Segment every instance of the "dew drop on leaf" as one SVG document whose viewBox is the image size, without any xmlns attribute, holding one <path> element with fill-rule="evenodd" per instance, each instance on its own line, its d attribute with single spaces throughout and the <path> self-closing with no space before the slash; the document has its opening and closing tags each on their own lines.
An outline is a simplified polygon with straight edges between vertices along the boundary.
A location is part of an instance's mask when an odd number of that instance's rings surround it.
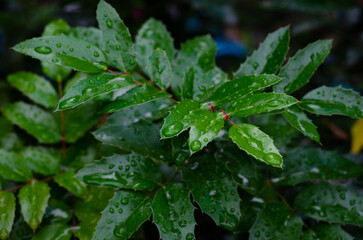
<svg viewBox="0 0 363 240">
<path fill-rule="evenodd" d="M 37 47 L 34 49 L 37 53 L 44 54 L 50 54 L 52 52 L 51 48 L 44 46 L 39 46 L 41 47 Z"/>
<path fill-rule="evenodd" d="M 201 147 L 202 146 L 200 141 L 199 140 L 195 140 L 191 143 L 190 148 L 194 151 L 196 151 L 200 149 Z"/>
<path fill-rule="evenodd" d="M 112 208 L 110 208 L 109 211 L 110 213 L 114 213 L 114 209 Z"/>
<path fill-rule="evenodd" d="M 57 43 L 56 46 L 59 48 L 62 46 L 61 43 Z"/>
<path fill-rule="evenodd" d="M 270 107 L 275 107 L 280 105 L 284 103 L 284 101 L 280 100 L 275 100 L 273 101 L 269 101 L 266 105 Z"/>
<path fill-rule="evenodd" d="M 186 236 L 186 240 L 193 240 L 194 238 L 194 234 L 192 233 L 188 233 Z"/>
<path fill-rule="evenodd" d="M 179 133 L 182 129 L 183 128 L 183 124 L 179 122 L 176 123 L 172 125 L 167 126 L 163 131 L 163 133 L 166 137 L 170 137 L 175 135 Z"/>
<path fill-rule="evenodd" d="M 106 26 L 111 29 L 113 27 L 113 23 L 109 18 L 106 22 Z"/>
<path fill-rule="evenodd" d="M 128 198 L 122 198 L 121 200 L 121 204 L 124 205 L 128 204 L 129 200 Z"/>
<path fill-rule="evenodd" d="M 95 51 L 93 55 L 95 56 L 93 57 L 99 57 L 99 53 Z"/>
</svg>

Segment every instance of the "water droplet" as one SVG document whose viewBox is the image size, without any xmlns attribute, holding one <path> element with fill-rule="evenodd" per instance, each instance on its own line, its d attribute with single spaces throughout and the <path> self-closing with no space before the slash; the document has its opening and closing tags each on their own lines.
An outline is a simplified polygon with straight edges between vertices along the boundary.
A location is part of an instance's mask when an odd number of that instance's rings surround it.
<svg viewBox="0 0 363 240">
<path fill-rule="evenodd" d="M 109 211 L 110 213 L 114 213 L 114 209 L 112 208 L 110 208 Z"/>
<path fill-rule="evenodd" d="M 62 109 L 63 109 L 73 105 L 73 104 L 77 103 L 80 98 L 79 96 L 74 96 L 76 97 L 72 97 L 68 99 L 64 100 L 61 103 L 60 101 L 59 108 Z"/>
<path fill-rule="evenodd" d="M 108 168 L 110 169 L 114 168 L 115 165 L 114 164 L 110 164 Z"/>
<path fill-rule="evenodd" d="M 186 240 L 193 240 L 194 238 L 194 234 L 192 233 L 188 233 L 186 236 Z"/>
<path fill-rule="evenodd" d="M 134 160 L 131 161 L 131 166 L 135 167 L 136 165 L 137 167 L 137 162 Z"/>
<path fill-rule="evenodd" d="M 115 202 L 114 205 L 117 209 L 119 207 L 119 203 L 117 202 Z"/>
<path fill-rule="evenodd" d="M 113 25 L 113 23 L 109 18 L 106 22 L 107 27 L 111 29 Z"/>
<path fill-rule="evenodd" d="M 121 49 L 119 45 L 116 45 L 116 50 L 118 51 L 122 50 Z"/>
<path fill-rule="evenodd" d="M 128 204 L 129 200 L 128 198 L 122 198 L 121 200 L 121 204 L 125 205 Z"/>
<path fill-rule="evenodd" d="M 338 196 L 343 200 L 345 200 L 346 196 L 345 197 L 345 193 L 342 193 Z"/>
<path fill-rule="evenodd" d="M 186 220 L 182 220 L 178 222 L 179 226 L 182 227 L 186 227 L 187 223 L 187 221 Z"/>
<path fill-rule="evenodd" d="M 284 103 L 284 101 L 280 100 L 275 100 L 267 102 L 267 104 L 266 105 L 270 107 L 276 107 Z"/>
<path fill-rule="evenodd" d="M 349 203 L 351 206 L 355 204 L 356 201 L 353 199 L 349 201 Z"/>
<path fill-rule="evenodd" d="M 37 53 L 44 54 L 48 54 L 52 52 L 51 48 L 44 46 L 39 46 L 41 47 L 37 47 L 34 49 Z"/>
<path fill-rule="evenodd" d="M 93 57 L 99 57 L 99 54 L 96 50 L 93 55 L 95 56 Z"/>
<path fill-rule="evenodd" d="M 86 48 L 90 48 L 92 46 L 88 45 L 87 44 Z"/>
<path fill-rule="evenodd" d="M 118 211 L 120 214 L 124 211 L 123 210 L 122 208 L 119 208 Z"/>
<path fill-rule="evenodd" d="M 59 62 L 59 60 L 57 59 L 52 59 L 52 62 L 55 63 Z"/>
<path fill-rule="evenodd" d="M 191 142 L 190 147 L 193 151 L 196 151 L 200 149 L 201 147 L 202 146 L 200 141 L 199 140 L 195 140 Z"/>
<path fill-rule="evenodd" d="M 254 234 L 255 237 L 259 237 L 260 235 L 260 231 L 256 231 Z"/>
<path fill-rule="evenodd" d="M 180 122 L 178 122 L 176 123 L 168 126 L 163 130 L 163 134 L 167 137 L 175 136 L 177 134 L 183 129 L 183 124 Z"/>
<path fill-rule="evenodd" d="M 57 43 L 56 46 L 59 48 L 62 46 L 61 43 Z"/>
<path fill-rule="evenodd" d="M 232 213 L 236 212 L 235 211 L 235 208 L 231 208 L 230 211 Z"/>
<path fill-rule="evenodd" d="M 32 83 L 28 83 L 28 85 L 26 91 L 27 93 L 31 93 L 35 91 L 35 85 Z"/>
<path fill-rule="evenodd" d="M 123 169 L 123 166 L 119 166 L 118 169 L 121 170 Z"/>
</svg>

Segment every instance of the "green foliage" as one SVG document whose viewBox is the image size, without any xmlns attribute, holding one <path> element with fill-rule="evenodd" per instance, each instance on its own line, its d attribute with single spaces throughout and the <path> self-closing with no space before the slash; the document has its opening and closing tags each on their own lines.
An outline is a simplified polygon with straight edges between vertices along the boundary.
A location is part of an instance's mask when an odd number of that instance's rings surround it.
<svg viewBox="0 0 363 240">
<path fill-rule="evenodd" d="M 280 69 L 288 52 L 290 37 L 289 27 L 283 27 L 270 34 L 234 74 L 226 73 L 215 65 L 216 44 L 209 35 L 193 38 L 182 44 L 179 50 L 175 49 L 172 37 L 160 21 L 151 18 L 139 30 L 134 43 L 128 29 L 113 7 L 101 0 L 96 13 L 100 28 L 70 27 L 64 20 L 56 20 L 46 26 L 42 37 L 30 39 L 16 45 L 13 50 L 40 60 L 45 77 L 31 72 L 18 72 L 7 76 L 8 83 L 26 96 L 25 100 L 1 105 L 0 129 L 0 239 L 115 239 L 143 238 L 143 223 L 153 224 L 161 239 L 195 239 L 195 227 L 197 222 L 202 225 L 199 214 L 194 215 L 195 208 L 237 238 L 248 234 L 250 239 L 352 239 L 348 228 L 343 230 L 340 225 L 362 226 L 363 197 L 349 186 L 341 186 L 338 181 L 357 178 L 363 173 L 362 166 L 347 159 L 339 153 L 311 147 L 315 143 L 297 133 L 301 133 L 317 143 L 321 142 L 317 128 L 306 112 L 321 115 L 339 114 L 354 118 L 363 118 L 363 99 L 358 93 L 339 87 L 320 87 L 309 92 L 301 100 L 289 95 L 308 83 L 313 74 L 323 62 L 331 47 L 331 40 L 320 40 L 299 51 Z"/>
</svg>

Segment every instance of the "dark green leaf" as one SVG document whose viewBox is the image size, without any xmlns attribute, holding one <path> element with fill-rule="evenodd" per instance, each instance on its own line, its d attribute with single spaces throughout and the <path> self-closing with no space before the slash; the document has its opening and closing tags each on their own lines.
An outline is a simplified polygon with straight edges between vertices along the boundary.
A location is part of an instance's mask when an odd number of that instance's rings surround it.
<svg viewBox="0 0 363 240">
<path fill-rule="evenodd" d="M 284 170 L 274 171 L 272 181 L 275 183 L 285 185 L 295 185 L 306 181 L 317 180 L 319 179 L 324 180 L 333 180 L 354 178 L 357 177 L 363 173 L 363 168 L 334 152 L 311 148 L 297 148 L 288 151 L 284 156 Z"/>
<path fill-rule="evenodd" d="M 78 180 L 75 176 L 75 172 L 73 171 L 68 170 L 60 175 L 58 175 L 54 177 L 54 181 L 58 183 L 58 184 L 66 189 L 75 195 L 79 197 L 83 197 L 85 194 L 87 190 L 87 189 L 84 183 Z"/>
<path fill-rule="evenodd" d="M 25 72 L 21 71 L 23 72 L 18 72 L 7 76 L 7 80 L 12 86 L 16 88 L 36 103 L 48 108 L 52 108 L 56 106 L 58 101 L 58 94 L 50 83 L 42 77 L 38 75 L 29 72 Z"/>
<path fill-rule="evenodd" d="M 16 207 L 15 197 L 13 193 L 5 191 L 0 191 L 0 239 L 7 239 L 12 229 L 13 221 L 14 223 L 15 211 L 15 205 Z"/>
<path fill-rule="evenodd" d="M 156 193 L 153 202 L 151 206 L 153 213 L 153 220 L 158 228 L 161 239 L 168 240 L 176 240 L 185 239 L 190 240 L 194 239 L 194 230 L 196 223 L 194 217 L 194 211 L 195 207 L 191 204 L 188 190 L 180 183 L 169 183 L 169 184 L 159 189 Z"/>
<path fill-rule="evenodd" d="M 237 192 L 237 186 L 232 179 L 224 163 L 219 161 L 212 155 L 201 155 L 203 156 L 193 158 L 189 160 L 189 164 L 181 168 L 184 182 L 186 182 L 193 195 L 193 199 L 198 203 L 203 212 L 211 216 L 214 221 L 219 225 L 228 230 L 234 230 L 237 226 L 240 215 L 240 199 Z"/>
<path fill-rule="evenodd" d="M 241 98 L 251 93 L 265 88 L 280 81 L 282 79 L 274 75 L 262 74 L 263 75 L 258 75 L 244 76 L 237 78 L 231 81 L 225 83 L 217 89 L 213 95 L 209 99 L 215 106 L 222 105 L 229 103 L 238 98 Z"/>
<path fill-rule="evenodd" d="M 47 240 L 51 239 L 56 240 L 68 240 L 71 238 L 73 229 L 72 226 L 70 226 L 60 223 L 53 223 L 44 227 L 33 236 L 32 240 Z"/>
<path fill-rule="evenodd" d="M 18 196 L 21 208 L 21 212 L 25 220 L 32 229 L 35 230 L 41 222 L 47 206 L 50 195 L 50 189 L 46 183 L 40 182 L 35 180 L 31 182 L 31 183 L 20 189 Z"/>
<path fill-rule="evenodd" d="M 166 89 L 169 87 L 171 80 L 171 73 L 172 75 L 170 61 L 167 56 L 166 51 L 163 50 L 158 48 L 159 49 L 154 50 L 148 59 L 148 69 L 149 75 L 155 84 L 162 89 Z"/>
<path fill-rule="evenodd" d="M 131 73 L 136 65 L 134 45 L 133 45 L 129 31 L 123 22 L 114 8 L 103 0 L 101 0 L 98 5 L 97 10 L 97 19 L 102 33 L 103 49 L 105 49 L 106 55 L 109 60 L 120 70 L 122 71 Z"/>
<path fill-rule="evenodd" d="M 258 50 L 254 51 L 252 55 L 248 57 L 245 61 L 234 74 L 235 77 L 239 77 L 247 75 L 257 75 L 265 73 L 270 74 L 275 74 L 284 61 L 287 52 L 289 47 L 290 36 L 290 32 L 289 27 L 283 27 L 269 34 L 266 38 L 263 43 L 260 44 Z"/>
<path fill-rule="evenodd" d="M 173 138 L 172 141 L 172 149 L 173 159 L 175 160 L 175 164 L 178 166 L 182 165 L 188 158 L 191 154 L 190 153 L 188 142 L 188 137 L 189 137 L 187 133 L 183 133 Z"/>
<path fill-rule="evenodd" d="M 266 205 L 264 209 L 260 212 L 255 222 L 250 231 L 250 240 L 257 240 L 261 239 L 266 240 L 271 240 L 275 239 L 282 240 L 286 240 L 299 239 L 302 232 L 302 228 L 303 222 L 297 214 L 291 212 L 291 209 L 285 205 L 281 202 L 274 202 Z"/>
<path fill-rule="evenodd" d="M 138 190 L 152 189 L 160 185 L 162 180 L 160 171 L 156 164 L 150 159 L 133 153 L 126 155 L 114 155 L 109 157 L 105 157 L 82 168 L 76 175 L 76 177 L 88 184 L 118 188 L 122 188 Z"/>
<path fill-rule="evenodd" d="M 281 109 L 286 108 L 298 102 L 295 98 L 284 94 L 268 93 L 258 93 L 260 94 L 255 94 L 240 98 L 234 101 L 230 104 L 226 110 L 227 113 L 232 116 L 238 116 L 245 117 L 250 115 L 269 112 Z"/>
<path fill-rule="evenodd" d="M 119 76 L 111 75 L 97 75 L 86 79 L 84 79 L 72 86 L 60 100 L 57 110 L 63 110 L 73 108 L 97 96 L 114 91 L 121 88 L 127 88 L 129 89 L 136 86 L 129 75 L 123 75 Z"/>
<path fill-rule="evenodd" d="M 300 107 L 296 105 L 289 106 L 291 107 L 286 108 L 284 113 L 283 114 L 284 118 L 294 127 L 299 131 L 306 136 L 319 143 L 320 143 L 320 137 L 318 131 L 317 133 L 317 128 L 301 109 Z"/>
<path fill-rule="evenodd" d="M 60 35 L 68 31 L 70 28 L 66 21 L 65 21 L 62 19 L 58 19 L 48 23 L 45 27 L 43 31 L 42 36 L 51 36 Z"/>
<path fill-rule="evenodd" d="M 322 86 L 307 93 L 303 98 L 300 105 L 303 109 L 316 114 L 323 115 L 345 115 L 354 118 L 363 118 L 363 99 L 358 93 L 351 90 L 340 87 L 330 87 Z"/>
<path fill-rule="evenodd" d="M 23 143 L 19 136 L 13 132 L 11 132 L 4 134 L 0 134 L 0 148 L 11 151 L 11 150 L 15 151 L 20 149 L 23 147 Z"/>
<path fill-rule="evenodd" d="M 33 177 L 32 174 L 31 170 L 20 157 L 16 154 L 15 153 L 6 151 L 7 150 L 0 149 L 0 176 L 6 179 L 11 180 L 22 182 L 25 182 Z"/>
<path fill-rule="evenodd" d="M 129 239 L 134 232 L 139 228 L 141 224 L 149 219 L 151 214 L 151 210 L 150 206 L 152 201 L 148 196 L 142 193 L 132 191 L 122 190 L 117 192 L 116 192 L 114 196 L 110 201 L 107 207 L 102 211 L 102 217 L 97 226 L 95 235 L 93 240 L 102 240 L 106 238 L 112 240 L 120 239 L 124 240 Z"/>
<path fill-rule="evenodd" d="M 276 84 L 273 88 L 275 92 L 281 93 L 285 92 L 285 93 L 289 94 L 297 90 L 306 84 L 317 69 L 322 63 L 330 51 L 332 44 L 332 40 L 319 40 L 315 42 L 310 44 L 302 50 L 298 51 L 294 57 L 290 58 L 286 65 L 282 67 L 278 75 L 278 76 L 283 78 L 283 80 Z"/>
<path fill-rule="evenodd" d="M 37 106 L 28 104 L 23 102 L 17 102 L 12 104 L 5 106 L 3 110 L 3 113 L 12 123 L 17 125 L 36 138 L 39 142 L 44 143 L 58 143 L 61 139 L 60 127 L 59 126 L 51 113 L 45 111 Z"/>
<path fill-rule="evenodd" d="M 278 150 L 273 143 L 272 139 L 268 135 L 263 132 L 257 127 L 253 125 L 249 124 L 240 124 L 231 127 L 229 131 L 229 135 L 234 143 L 236 143 L 238 147 L 250 155 L 266 163 L 276 167 L 282 167 L 282 158 Z"/>
<path fill-rule="evenodd" d="M 330 184 L 330 183 L 323 182 L 321 183 L 314 183 L 301 190 L 295 199 L 295 207 L 303 214 L 319 221 L 325 221 L 331 223 L 351 224 L 359 226 L 363 226 L 363 196 L 356 191 L 343 186 Z"/>
<path fill-rule="evenodd" d="M 139 65 L 144 71 L 146 73 L 148 72 L 146 68 L 148 59 L 155 49 L 159 48 L 165 51 L 168 58 L 171 63 L 173 59 L 175 50 L 174 49 L 173 39 L 163 23 L 155 19 L 151 18 L 143 24 L 137 34 L 135 43 L 136 51 L 137 61 Z"/>
<path fill-rule="evenodd" d="M 21 154 L 22 159 L 23 159 L 30 168 L 36 172 L 45 175 L 54 175 L 60 171 L 61 157 L 60 152 L 55 150 L 55 149 L 38 146 L 34 147 L 30 146 L 24 149 Z"/>
<path fill-rule="evenodd" d="M 353 240 L 353 237 L 351 236 L 346 232 L 338 225 L 320 224 L 317 225 L 312 228 L 312 233 L 311 231 L 307 231 L 303 232 L 303 236 L 302 236 L 301 240 Z"/>
<path fill-rule="evenodd" d="M 105 107 L 103 110 L 103 113 L 110 113 L 130 106 L 137 105 L 148 102 L 158 99 L 163 98 L 167 98 L 171 96 L 171 95 L 163 91 L 159 91 L 149 84 L 144 84 L 146 85 L 132 89 L 126 93 L 121 96 L 113 102 Z"/>
</svg>

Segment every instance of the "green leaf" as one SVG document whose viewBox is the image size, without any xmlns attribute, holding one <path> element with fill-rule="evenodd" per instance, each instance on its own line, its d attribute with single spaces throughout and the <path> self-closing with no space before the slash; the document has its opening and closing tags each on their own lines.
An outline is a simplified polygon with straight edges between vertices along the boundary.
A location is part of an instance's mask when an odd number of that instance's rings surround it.
<svg viewBox="0 0 363 240">
<path fill-rule="evenodd" d="M 59 126 L 56 121 L 52 114 L 34 105 L 32 105 L 22 102 L 18 102 L 11 104 L 4 107 L 2 112 L 12 123 L 17 125 L 36 138 L 39 142 L 44 143 L 58 143 L 61 139 L 61 135 Z"/>
<path fill-rule="evenodd" d="M 109 60 L 114 65 L 120 70 L 122 71 L 131 73 L 135 67 L 136 64 L 135 59 L 135 52 L 133 43 L 129 31 L 123 22 L 114 8 L 109 4 L 102 0 L 98 3 L 97 12 L 97 19 L 102 33 L 103 49 L 105 49 L 106 55 Z"/>
<path fill-rule="evenodd" d="M 286 65 L 282 67 L 278 75 L 280 77 L 284 79 L 276 84 L 273 89 L 276 92 L 289 94 L 294 92 L 306 84 L 317 69 L 323 62 L 325 58 L 331 50 L 332 44 L 332 40 L 319 40 L 315 42 L 310 44 L 303 49 L 298 51 L 294 57 L 290 58 Z"/>
<path fill-rule="evenodd" d="M 197 37 L 193 39 L 189 40 L 183 44 L 176 58 L 173 73 L 171 85 L 176 96 L 181 96 L 182 90 L 184 83 L 185 74 L 191 66 L 197 65 L 201 67 L 205 72 L 214 68 L 214 62 L 216 51 L 216 45 L 212 38 L 208 35 L 204 35 L 206 36 Z"/>
<path fill-rule="evenodd" d="M 97 226 L 94 238 L 94 240 L 103 240 L 107 235 L 107 239 L 113 240 L 120 239 L 124 240 L 129 239 L 134 232 L 139 228 L 141 224 L 149 219 L 151 214 L 151 210 L 150 206 L 152 202 L 152 199 L 146 195 L 142 193 L 132 191 L 122 190 L 117 192 L 116 192 L 114 196 L 110 201 L 107 207 L 102 211 L 102 217 Z"/>
<path fill-rule="evenodd" d="M 79 171 L 77 172 L 76 177 L 88 184 L 93 185 L 105 186 L 109 187 L 139 190 L 153 189 L 161 184 L 161 172 L 155 163 L 149 158 L 144 157 L 137 154 L 132 153 L 127 155 L 114 155 L 109 157 L 105 157 L 97 161 L 87 165 Z"/>
<path fill-rule="evenodd" d="M 33 177 L 32 174 L 31 170 L 17 154 L 12 152 L 7 151 L 3 149 L 0 149 L 0 176 L 6 179 L 21 182 L 25 182 Z"/>
<path fill-rule="evenodd" d="M 50 83 L 42 77 L 38 75 L 28 72 L 21 71 L 13 74 L 8 75 L 7 80 L 12 86 L 16 88 L 36 103 L 48 108 L 52 108 L 56 106 L 58 101 L 58 94 Z"/>
<path fill-rule="evenodd" d="M 151 18 L 143 24 L 137 34 L 135 44 L 137 61 L 139 65 L 144 71 L 146 73 L 148 72 L 146 68 L 149 56 L 151 56 L 154 50 L 158 48 L 164 50 L 170 62 L 174 59 L 174 52 L 175 52 L 173 40 L 168 31 L 163 23 L 155 19 Z"/>
<path fill-rule="evenodd" d="M 295 185 L 306 181 L 317 180 L 334 180 L 354 178 L 360 176 L 363 172 L 363 168 L 356 164 L 341 156 L 335 152 L 311 148 L 296 148 L 288 151 L 284 156 L 284 170 L 277 171 L 273 171 L 272 177 L 272 182 L 283 185 Z"/>
<path fill-rule="evenodd" d="M 88 72 L 101 72 L 107 69 L 107 66 L 105 65 L 106 59 L 103 52 L 99 48 L 87 41 L 63 35 L 58 36 L 49 36 L 30 39 L 20 43 L 13 47 L 14 50 L 20 53 L 30 56 L 39 60 L 64 66 L 71 67 L 76 70 Z"/>
<path fill-rule="evenodd" d="M 172 139 L 172 151 L 173 159 L 175 160 L 175 164 L 178 166 L 182 165 L 188 158 L 191 155 L 190 152 L 188 144 L 188 137 L 189 137 L 187 133 L 183 133 L 178 136 Z"/>
<path fill-rule="evenodd" d="M 132 151 L 141 155 L 145 156 L 149 156 L 154 159 L 158 160 L 162 160 L 166 161 L 171 159 L 170 152 L 162 142 L 160 142 L 159 126 L 155 124 L 144 121 L 141 121 L 127 126 L 119 125 L 113 125 L 102 128 L 94 132 L 93 133 L 96 139 L 106 144 L 120 148 L 126 150 Z"/>
<path fill-rule="evenodd" d="M 80 81 L 71 87 L 66 93 L 60 100 L 57 110 L 63 110 L 73 108 L 97 96 L 114 91 L 121 88 L 131 88 L 136 86 L 129 75 L 122 75 L 118 76 L 112 75 L 96 75 Z"/>
<path fill-rule="evenodd" d="M 158 48 L 152 52 L 148 59 L 148 69 L 149 75 L 153 81 L 158 87 L 162 89 L 166 89 L 169 87 L 171 80 L 171 76 L 172 76 L 170 60 L 169 60 L 165 50 L 160 49 Z"/>
<path fill-rule="evenodd" d="M 72 226 L 70 226 L 60 223 L 53 223 L 44 227 L 33 236 L 32 240 L 46 240 L 50 239 L 59 240 L 68 240 L 71 238 L 73 229 Z"/>
<path fill-rule="evenodd" d="M 75 176 L 75 172 L 73 171 L 68 170 L 60 175 L 58 175 L 54 177 L 54 181 L 66 189 L 70 192 L 79 197 L 84 197 L 85 193 L 86 193 L 87 189 L 84 183 L 78 180 Z"/>
<path fill-rule="evenodd" d="M 67 33 L 68 36 L 76 38 L 85 40 L 93 44 L 99 48 L 101 48 L 102 43 L 101 38 L 102 40 L 102 33 L 100 29 L 93 27 L 76 27 L 69 29 L 69 31 Z"/>
<path fill-rule="evenodd" d="M 229 131 L 229 135 L 234 143 L 236 143 L 239 148 L 255 158 L 262 161 L 275 167 L 282 167 L 282 158 L 278 150 L 273 143 L 272 139 L 268 135 L 263 132 L 257 127 L 253 125 L 249 124 L 237 124 L 239 125 L 232 126 Z"/>
<path fill-rule="evenodd" d="M 312 228 L 313 232 L 307 231 L 303 232 L 303 236 L 302 236 L 301 240 L 348 240 L 353 240 L 353 237 L 351 236 L 346 232 L 338 225 L 320 224 L 317 225 Z"/>
<path fill-rule="evenodd" d="M 68 31 L 69 31 L 70 28 L 67 22 L 62 19 L 58 19 L 48 23 L 45 27 L 43 31 L 42 36 L 51 36 L 60 35 Z"/>
<path fill-rule="evenodd" d="M 22 158 L 31 169 L 38 173 L 40 173 L 44 175 L 54 175 L 60 171 L 61 160 L 61 156 L 59 151 L 56 150 L 51 148 L 47 148 L 39 146 L 29 146 L 24 149 L 21 153 Z"/>
<path fill-rule="evenodd" d="M 72 87 L 78 83 L 82 80 L 83 80 L 90 77 L 91 75 L 91 74 L 83 72 L 75 72 L 75 74 L 70 78 L 66 81 L 63 91 L 64 93 L 68 92 L 71 88 Z"/>
<path fill-rule="evenodd" d="M 171 95 L 163 91 L 159 91 L 149 84 L 148 84 L 143 85 L 143 86 L 135 88 L 132 89 L 118 98 L 110 104 L 105 107 L 102 112 L 105 113 L 109 113 L 114 112 L 118 110 L 123 109 L 130 106 L 137 105 L 155 100 L 157 99 L 166 98 L 170 97 Z"/>
<path fill-rule="evenodd" d="M 299 192 L 295 199 L 295 205 L 299 212 L 303 214 L 319 221 L 325 221 L 331 223 L 350 224 L 352 225 L 363 226 L 363 218 L 362 214 L 363 208 L 363 196 L 356 191 L 343 186 L 331 184 L 324 182 L 316 183 L 308 186 Z"/>
<path fill-rule="evenodd" d="M 20 189 L 18 196 L 21 208 L 21 212 L 25 220 L 32 229 L 35 230 L 41 222 L 47 206 L 50 195 L 50 189 L 46 183 L 40 182 L 35 180 L 31 182 L 31 183 Z"/>
<path fill-rule="evenodd" d="M 0 239 L 7 239 L 11 231 L 15 216 L 15 210 L 16 202 L 14 194 L 10 192 L 4 191 L 0 191 Z"/>
<path fill-rule="evenodd" d="M 23 147 L 23 143 L 19 136 L 13 132 L 11 132 L 4 134 L 0 134 L 0 148 L 11 151 L 16 151 L 22 148 Z"/>
<path fill-rule="evenodd" d="M 337 87 L 330 87 L 322 86 L 307 93 L 303 98 L 300 105 L 303 109 L 312 113 L 323 115 L 345 115 L 354 118 L 363 118 L 363 98 L 357 92 L 347 89 L 345 89 L 339 86 Z"/>
<path fill-rule="evenodd" d="M 284 113 L 283 114 L 284 118 L 295 128 L 300 132 L 306 136 L 319 143 L 320 143 L 320 137 L 317 128 L 301 109 L 298 105 L 293 105 L 287 108 L 286 108 Z"/>
<path fill-rule="evenodd" d="M 209 215 L 219 225 L 228 230 L 234 230 L 237 226 L 240 215 L 240 199 L 237 192 L 237 186 L 232 179 L 224 163 L 219 161 L 212 155 L 204 155 L 187 160 L 189 164 L 181 168 L 184 182 L 186 182 L 193 195 L 193 199 L 197 202 L 203 212 Z"/>
<path fill-rule="evenodd" d="M 230 81 L 225 83 L 217 89 L 213 95 L 209 99 L 214 104 L 212 105 L 218 106 L 226 104 L 232 101 L 245 96 L 256 91 L 261 90 L 267 87 L 280 81 L 282 79 L 274 75 L 262 74 L 260 75 L 243 76 Z"/>
<path fill-rule="evenodd" d="M 263 210 L 259 214 L 255 222 L 250 231 L 250 240 L 256 240 L 260 239 L 267 240 L 271 240 L 275 239 L 284 240 L 298 239 L 302 233 L 302 229 L 303 223 L 300 217 L 296 214 L 291 212 L 291 209 L 285 205 L 281 202 L 273 202 L 266 205 Z"/>
<path fill-rule="evenodd" d="M 190 240 L 194 239 L 194 230 L 196 223 L 194 217 L 194 210 L 195 208 L 190 201 L 189 193 L 187 189 L 180 183 L 169 183 L 168 185 L 164 186 L 157 191 L 154 198 L 153 202 L 151 206 L 153 213 L 153 219 L 159 231 L 160 239 L 169 240 L 175 240 L 186 239 Z"/>
<path fill-rule="evenodd" d="M 247 75 L 257 75 L 265 73 L 270 74 L 275 74 L 280 67 L 284 61 L 289 47 L 290 35 L 290 30 L 288 26 L 279 29 L 269 34 L 266 38 L 263 43 L 261 43 L 258 49 L 254 51 L 252 55 L 248 57 L 245 61 L 234 74 L 235 77 L 239 77 Z"/>
</svg>

